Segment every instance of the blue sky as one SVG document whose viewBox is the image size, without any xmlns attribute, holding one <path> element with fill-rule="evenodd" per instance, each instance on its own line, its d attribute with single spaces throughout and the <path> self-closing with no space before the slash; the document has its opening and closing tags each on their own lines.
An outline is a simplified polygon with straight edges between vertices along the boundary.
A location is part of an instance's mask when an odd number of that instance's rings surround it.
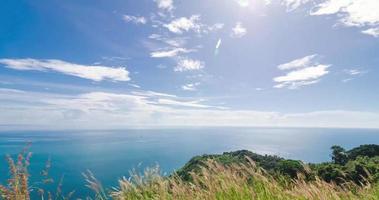
<svg viewBox="0 0 379 200">
<path fill-rule="evenodd" d="M 66 0 L 5 0 L 0 10 L 0 128 L 5 129 L 99 129 L 141 127 L 200 126 L 250 126 L 307 127 L 379 128 L 379 81 L 378 77 L 379 53 L 379 2 L 375 0 L 197 0 L 190 1 L 178 0 L 94 0 L 88 1 Z"/>
</svg>

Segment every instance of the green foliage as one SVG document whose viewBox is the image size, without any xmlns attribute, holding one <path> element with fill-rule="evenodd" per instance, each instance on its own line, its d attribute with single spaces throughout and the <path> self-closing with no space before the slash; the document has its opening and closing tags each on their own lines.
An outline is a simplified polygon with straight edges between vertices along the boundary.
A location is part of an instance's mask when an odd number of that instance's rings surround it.
<svg viewBox="0 0 379 200">
<path fill-rule="evenodd" d="M 379 181 L 379 145 L 361 145 L 346 152 L 342 147 L 338 146 L 332 146 L 332 157 L 333 163 L 328 163 L 316 164 L 312 165 L 317 175 L 324 180 L 328 182 L 334 182 L 338 184 L 341 184 L 347 181 L 352 181 L 357 184 L 375 183 Z"/>
<path fill-rule="evenodd" d="M 229 165 L 238 163 L 241 164 L 245 164 L 251 161 L 254 161 L 256 165 L 268 171 L 273 172 L 277 166 L 280 161 L 285 160 L 277 156 L 267 155 L 261 155 L 245 150 L 239 150 L 241 151 L 227 152 L 220 155 L 206 155 L 193 157 L 187 164 L 176 172 L 177 175 L 187 181 L 191 181 L 191 172 L 199 172 L 200 168 L 206 166 L 206 161 L 210 159 L 216 161 L 221 164 L 225 165 Z"/>
<path fill-rule="evenodd" d="M 366 157 L 368 156 L 363 157 L 359 156 L 361 157 L 358 157 L 354 160 L 348 162 L 345 167 L 346 167 L 346 171 L 347 175 L 350 179 L 356 183 L 360 183 L 371 182 L 371 183 L 379 181 L 379 156 L 375 157 Z"/>
<path fill-rule="evenodd" d="M 365 157 L 365 156 L 370 158 L 372 157 L 379 156 L 379 145 L 371 144 L 367 145 L 362 145 L 356 148 L 354 148 L 350 150 L 347 152 L 349 161 L 350 160 L 354 160 L 359 157 Z"/>
<path fill-rule="evenodd" d="M 323 180 L 330 183 L 330 182 L 334 182 L 338 184 L 345 182 L 345 173 L 341 165 L 336 164 L 332 163 L 321 163 L 323 164 L 315 165 L 314 165 L 318 176 Z"/>
<path fill-rule="evenodd" d="M 277 156 L 265 155 L 261 155 L 245 150 L 224 153 L 220 155 L 209 155 L 197 156 L 191 159 L 184 167 L 177 171 L 177 175 L 187 181 L 191 181 L 191 173 L 193 172 L 198 173 L 201 168 L 206 166 L 205 162 L 210 159 L 214 160 L 223 165 L 240 164 L 246 164 L 251 160 L 258 166 L 275 176 L 277 175 L 282 176 L 282 175 L 291 179 L 297 178 L 299 174 L 304 175 L 307 180 L 313 180 L 315 175 L 317 176 L 326 182 L 340 184 L 351 181 L 357 184 L 373 183 L 379 181 L 379 145 L 362 145 L 347 151 L 343 148 L 335 145 L 336 146 L 331 147 L 332 153 L 332 162 L 316 164 L 309 164 L 312 170 L 308 170 L 304 167 L 305 165 L 300 161 L 284 159 Z"/>
<path fill-rule="evenodd" d="M 332 153 L 332 159 L 335 164 L 343 165 L 347 163 L 348 159 L 348 155 L 346 154 L 346 150 L 343 148 L 337 145 L 335 145 L 331 147 Z"/>
<path fill-rule="evenodd" d="M 294 179 L 298 177 L 298 174 L 306 174 L 306 171 L 302 162 L 301 161 L 293 160 L 280 160 L 282 161 L 278 162 L 276 169 L 280 174 L 287 176 L 289 176 L 289 178 Z"/>
</svg>

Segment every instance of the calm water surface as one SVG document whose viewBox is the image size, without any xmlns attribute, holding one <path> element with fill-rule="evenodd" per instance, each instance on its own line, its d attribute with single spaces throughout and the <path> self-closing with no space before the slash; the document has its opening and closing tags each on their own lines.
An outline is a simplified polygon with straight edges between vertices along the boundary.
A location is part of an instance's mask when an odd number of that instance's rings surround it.
<svg viewBox="0 0 379 200">
<path fill-rule="evenodd" d="M 7 154 L 14 154 L 20 151 L 28 140 L 33 143 L 31 149 L 33 153 L 31 169 L 32 179 L 38 180 L 39 174 L 49 157 L 52 161 L 51 175 L 59 179 L 63 174 L 64 178 L 64 190 L 69 191 L 81 188 L 84 184 L 81 173 L 89 169 L 106 185 L 116 185 L 117 178 L 128 175 L 130 170 L 134 168 L 141 169 L 159 164 L 163 172 L 169 173 L 181 167 L 193 156 L 208 153 L 219 153 L 236 150 L 245 149 L 264 154 L 274 154 L 288 158 L 297 159 L 307 162 L 320 162 L 329 160 L 330 146 L 337 144 L 348 149 L 363 144 L 379 144 L 379 130 L 361 129 L 303 129 L 281 128 L 200 128 L 198 129 L 135 130 L 111 131 L 71 131 L 49 132 L 45 131 L 31 132 L 26 131 L 10 132 L 0 132 L 0 154 L 2 158 Z M 0 165 L 0 182 L 4 182 L 8 175 L 6 162 L 2 161 Z M 84 193 L 81 189 L 77 194 Z"/>
</svg>

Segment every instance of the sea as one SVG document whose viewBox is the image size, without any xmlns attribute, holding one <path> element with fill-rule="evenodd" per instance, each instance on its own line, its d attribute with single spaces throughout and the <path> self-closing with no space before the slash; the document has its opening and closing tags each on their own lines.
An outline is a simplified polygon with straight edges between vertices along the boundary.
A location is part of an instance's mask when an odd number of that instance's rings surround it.
<svg viewBox="0 0 379 200">
<path fill-rule="evenodd" d="M 277 155 L 285 158 L 300 160 L 306 163 L 325 162 L 330 160 L 330 147 L 336 144 L 348 149 L 364 144 L 379 144 L 379 129 L 296 128 L 270 128 L 201 127 L 195 128 L 136 129 L 117 130 L 57 131 L 0 131 L 0 159 L 0 183 L 5 184 L 10 175 L 5 157 L 9 155 L 14 156 L 30 143 L 29 151 L 32 152 L 31 163 L 29 168 L 31 183 L 31 188 L 45 187 L 42 183 L 41 171 L 45 168 L 47 162 L 50 161 L 51 165 L 49 176 L 53 178 L 55 182 L 45 188 L 56 191 L 56 187 L 62 180 L 62 190 L 67 193 L 71 191 L 78 197 L 90 194 L 83 176 L 83 172 L 91 171 L 105 188 L 117 187 L 117 180 L 123 177 L 128 178 L 132 170 L 140 172 L 149 167 L 160 167 L 162 175 L 168 175 L 180 168 L 194 156 L 206 154 L 219 154 L 225 152 L 245 149 L 261 154 Z"/>
</svg>

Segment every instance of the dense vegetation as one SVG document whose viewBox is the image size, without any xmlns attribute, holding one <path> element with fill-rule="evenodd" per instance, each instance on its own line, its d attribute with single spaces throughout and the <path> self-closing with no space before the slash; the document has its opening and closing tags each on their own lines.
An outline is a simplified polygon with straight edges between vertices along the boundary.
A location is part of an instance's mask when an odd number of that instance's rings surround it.
<svg viewBox="0 0 379 200">
<path fill-rule="evenodd" d="M 87 187 L 93 191 L 93 195 L 89 197 L 83 197 L 83 199 L 173 199 L 238 200 L 257 199 L 261 200 L 274 199 L 288 200 L 323 199 L 357 199 L 379 200 L 379 145 L 364 145 L 347 151 L 340 146 L 332 146 L 331 162 L 316 164 L 305 164 L 300 161 L 286 159 L 275 156 L 256 154 L 245 150 L 226 153 L 219 155 L 206 155 L 194 157 L 181 169 L 171 176 L 163 177 L 158 168 L 146 169 L 143 174 L 132 173 L 130 178 L 121 179 L 118 186 L 108 189 L 103 187 L 91 172 L 84 173 L 84 177 L 88 183 Z M 11 177 L 6 185 L 0 185 L 0 199 L 11 200 L 28 200 L 32 196 L 41 199 L 71 199 L 74 192 L 64 193 L 61 189 L 61 181 L 54 192 L 46 191 L 33 183 L 29 183 L 28 167 L 31 154 L 24 150 L 15 160 L 7 156 Z M 46 168 L 41 174 L 43 183 L 52 183 L 48 173 L 50 166 L 48 161 Z"/>
<path fill-rule="evenodd" d="M 293 179 L 297 178 L 298 174 L 304 175 L 307 180 L 314 180 L 318 177 L 327 182 L 333 182 L 339 184 L 341 184 L 347 181 L 352 181 L 357 184 L 363 184 L 366 182 L 374 183 L 379 181 L 379 145 L 362 145 L 347 151 L 339 146 L 335 146 L 331 147 L 332 152 L 331 156 L 333 161 L 317 164 L 306 164 L 298 160 L 285 159 L 277 156 L 265 155 L 261 155 L 245 150 L 224 153 L 220 155 L 209 155 L 197 156 L 193 158 L 181 169 L 176 173 L 182 178 L 187 181 L 191 181 L 191 172 L 196 172 L 205 166 L 206 161 L 210 159 L 218 162 L 224 165 L 236 164 L 241 163 L 245 164 L 252 160 L 259 167 L 270 173 L 272 175 L 286 176 Z"/>
</svg>

